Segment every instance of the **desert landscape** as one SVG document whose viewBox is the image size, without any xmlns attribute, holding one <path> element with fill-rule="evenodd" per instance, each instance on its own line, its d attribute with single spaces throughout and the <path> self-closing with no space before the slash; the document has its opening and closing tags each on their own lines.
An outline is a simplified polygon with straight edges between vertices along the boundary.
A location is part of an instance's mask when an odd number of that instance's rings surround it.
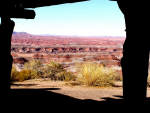
<svg viewBox="0 0 150 113">
<path fill-rule="evenodd" d="M 74 64 L 78 63 L 79 62 L 87 62 L 87 61 L 100 63 L 109 66 L 113 66 L 120 67 L 120 60 L 122 56 L 122 46 L 125 38 L 121 37 L 80 37 L 50 36 L 43 36 L 33 35 L 26 33 L 18 33 L 14 32 L 13 34 L 12 41 L 12 55 L 14 59 L 14 63 L 17 64 L 21 63 L 20 58 L 22 58 L 26 59 L 26 61 L 33 59 L 39 59 L 43 63 L 47 63 L 50 61 L 55 61 L 64 65 L 69 68 L 68 69 L 74 66 Z"/>
<path fill-rule="evenodd" d="M 37 60 L 36 65 L 36 72 L 32 71 L 37 75 L 39 71 L 41 76 L 43 72 L 50 75 L 40 78 L 31 79 L 31 76 L 29 80 L 19 79 L 14 79 L 20 81 L 13 81 L 11 88 L 17 91 L 24 90 L 24 92 L 30 90 L 41 91 L 58 94 L 75 98 L 81 100 L 79 101 L 86 100 L 91 100 L 95 102 L 106 101 L 108 97 L 114 99 L 120 100 L 122 95 L 122 79 L 121 81 L 122 71 L 120 66 L 120 62 L 122 55 L 122 48 L 125 38 L 123 37 L 82 37 L 52 36 L 34 35 L 23 32 L 20 33 L 14 32 L 12 38 L 12 44 L 11 53 L 14 60 L 12 65 L 16 67 L 12 71 L 15 76 L 21 76 L 33 73 L 27 70 L 28 69 L 35 66 L 35 65 L 29 63 L 24 71 L 24 65 L 29 62 L 33 60 Z M 93 71 L 98 72 L 104 74 L 100 77 L 105 77 L 100 83 L 92 78 L 86 78 L 86 80 L 83 80 L 84 76 L 79 79 L 78 76 L 76 79 L 77 73 L 79 76 L 85 73 L 83 72 L 78 73 L 79 70 L 86 71 L 89 76 L 95 76 Z M 46 68 L 52 70 L 50 71 L 52 72 L 42 71 L 46 69 L 42 68 L 50 63 L 52 61 L 53 66 Z M 84 65 L 86 67 L 79 67 L 76 65 L 86 63 L 88 62 L 93 63 Z M 23 93 L 25 94 L 17 93 L 23 96 L 30 95 L 38 95 L 36 94 L 29 94 Z M 116 78 L 110 77 L 118 72 Z M 150 95 L 150 91 L 148 88 L 148 98 Z M 95 70 L 98 68 L 103 70 Z M 116 81 L 112 83 L 112 79 Z M 108 75 L 108 78 L 105 78 L 106 75 Z M 22 73 L 17 75 L 18 72 Z M 114 96 L 118 94 L 120 96 Z M 52 74 L 58 75 L 56 76 Z M 88 71 L 91 70 L 92 72 Z M 108 71 L 104 72 L 101 71 Z"/>
</svg>

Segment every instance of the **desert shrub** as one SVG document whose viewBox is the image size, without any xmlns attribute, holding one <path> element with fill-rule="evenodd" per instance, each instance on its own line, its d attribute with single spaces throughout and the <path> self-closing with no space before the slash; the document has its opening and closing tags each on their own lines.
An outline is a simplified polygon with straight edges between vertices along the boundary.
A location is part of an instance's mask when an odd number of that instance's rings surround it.
<svg viewBox="0 0 150 113">
<path fill-rule="evenodd" d="M 28 61 L 30 62 L 26 63 L 25 62 L 24 69 L 20 71 L 17 71 L 16 67 L 14 65 L 12 66 L 11 77 L 11 82 L 16 81 L 22 81 L 30 79 L 39 78 L 41 75 L 41 70 L 40 70 L 42 66 L 40 62 L 36 60 L 31 60 L 33 61 Z"/>
<path fill-rule="evenodd" d="M 32 75 L 31 76 L 31 71 L 29 70 L 23 70 L 17 73 L 19 74 L 16 76 L 16 81 L 22 81 L 31 79 Z"/>
<path fill-rule="evenodd" d="M 38 60 L 34 60 L 36 59 L 32 60 L 24 64 L 24 69 L 33 70 L 37 70 L 42 67 L 42 63 Z"/>
<path fill-rule="evenodd" d="M 34 72 L 33 74 L 32 70 L 23 70 L 19 72 L 20 71 L 17 71 L 15 67 L 12 68 L 11 77 L 11 82 L 18 81 L 20 82 L 26 80 L 33 79 L 34 77 Z"/>
<path fill-rule="evenodd" d="M 11 80 L 14 81 L 22 81 L 30 79 L 41 78 L 50 78 L 51 80 L 55 80 L 68 81 L 75 80 L 75 75 L 72 74 L 74 73 L 68 72 L 64 69 L 63 65 L 60 64 L 56 62 L 50 62 L 49 64 L 45 65 L 44 65 L 38 60 L 32 60 L 27 63 L 25 63 L 24 68 L 22 71 L 18 72 L 14 66 L 13 65 L 11 76 Z"/>
<path fill-rule="evenodd" d="M 24 70 L 30 70 L 32 74 L 33 77 L 31 78 L 39 78 L 43 76 L 43 68 L 44 68 L 42 63 L 38 60 L 32 60 L 24 64 Z"/>
<path fill-rule="evenodd" d="M 102 65 L 91 63 L 84 63 L 86 64 L 82 64 L 80 68 L 79 75 L 77 80 L 80 81 L 81 84 L 84 84 L 88 86 L 98 86 L 102 87 L 115 85 L 114 84 L 115 77 L 116 73 L 115 70 L 114 70 L 111 68 L 105 67 Z"/>
<path fill-rule="evenodd" d="M 52 79 L 53 80 L 58 80 L 58 77 L 56 75 L 61 72 L 65 71 L 64 67 L 62 67 L 64 66 L 60 64 L 52 61 L 48 64 L 44 66 L 46 67 L 43 68 L 43 73 L 44 73 L 43 77 Z"/>
<path fill-rule="evenodd" d="M 56 62 L 51 61 L 49 64 L 45 65 L 45 67 L 43 69 L 43 74 L 44 72 L 43 77 L 46 78 L 51 78 L 49 79 L 53 80 L 68 81 L 75 80 L 76 77 L 75 76 L 72 72 L 67 72 L 63 65 Z"/>
<path fill-rule="evenodd" d="M 53 70 L 56 72 L 59 72 L 64 71 L 64 66 L 63 65 L 56 62 L 51 61 L 49 64 L 46 65 L 48 66 Z"/>
<path fill-rule="evenodd" d="M 57 80 L 66 81 L 73 81 L 77 78 L 76 77 L 72 72 L 71 72 L 64 71 L 60 72 L 56 74 L 56 78 Z"/>
<path fill-rule="evenodd" d="M 17 79 L 18 73 L 19 73 L 14 65 L 12 66 L 11 75 L 11 79 L 10 77 L 11 82 L 18 80 Z"/>
</svg>

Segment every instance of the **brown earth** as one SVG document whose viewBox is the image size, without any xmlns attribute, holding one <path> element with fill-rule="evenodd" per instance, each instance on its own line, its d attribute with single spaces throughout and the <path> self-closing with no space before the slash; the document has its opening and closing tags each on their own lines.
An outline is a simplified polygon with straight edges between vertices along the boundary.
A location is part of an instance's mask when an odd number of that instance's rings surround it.
<svg viewBox="0 0 150 113">
<path fill-rule="evenodd" d="M 22 82 L 18 82 L 14 83 L 11 87 L 11 89 L 42 89 L 40 88 L 48 89 L 52 89 L 50 90 L 46 90 L 52 92 L 59 94 L 61 94 L 72 97 L 77 99 L 84 100 L 91 99 L 89 100 L 103 101 L 104 99 L 105 98 L 120 99 L 120 96 L 122 96 L 122 87 L 120 85 L 122 83 L 116 83 L 121 87 L 115 87 L 101 88 L 95 87 L 79 86 L 80 85 L 74 86 L 66 84 L 66 82 L 57 81 L 53 81 L 46 79 L 36 79 L 34 80 L 29 80 Z M 150 90 L 148 87 L 148 92 L 147 96 L 150 97 Z"/>
</svg>

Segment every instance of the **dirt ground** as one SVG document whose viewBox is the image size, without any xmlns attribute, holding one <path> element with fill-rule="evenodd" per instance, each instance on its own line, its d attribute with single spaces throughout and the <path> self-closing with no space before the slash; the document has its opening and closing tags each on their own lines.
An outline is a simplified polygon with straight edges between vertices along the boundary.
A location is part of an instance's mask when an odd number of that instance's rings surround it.
<svg viewBox="0 0 150 113">
<path fill-rule="evenodd" d="M 61 94 L 75 98 L 83 100 L 88 99 L 92 100 L 101 101 L 105 98 L 110 98 L 119 99 L 122 94 L 122 87 L 114 87 L 102 88 L 94 87 L 78 86 L 74 86 L 66 84 L 66 82 L 57 81 L 53 81 L 46 79 L 37 79 L 33 80 L 29 80 L 22 82 L 16 82 L 11 85 L 11 89 L 34 89 L 51 88 L 51 90 L 49 91 L 56 93 Z M 148 88 L 147 98 L 148 97 L 150 97 L 150 88 Z M 57 87 L 57 91 L 56 89 Z"/>
</svg>

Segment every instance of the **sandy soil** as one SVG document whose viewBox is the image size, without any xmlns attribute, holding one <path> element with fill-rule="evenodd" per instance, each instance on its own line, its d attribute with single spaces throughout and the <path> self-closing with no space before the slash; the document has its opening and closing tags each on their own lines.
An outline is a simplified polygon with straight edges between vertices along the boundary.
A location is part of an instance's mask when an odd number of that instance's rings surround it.
<svg viewBox="0 0 150 113">
<path fill-rule="evenodd" d="M 38 79 L 34 80 L 29 80 L 22 82 L 16 82 L 10 87 L 13 89 L 33 89 L 50 88 L 58 88 L 58 90 L 49 90 L 52 92 L 69 96 L 79 99 L 84 100 L 84 99 L 88 99 L 100 101 L 104 99 L 102 98 L 112 98 L 117 99 L 117 97 L 119 100 L 119 96 L 118 98 L 117 96 L 117 95 L 122 96 L 122 87 L 117 87 L 101 88 L 94 87 L 78 86 L 74 86 L 66 84 L 66 82 L 57 81 L 57 82 L 46 79 Z M 148 92 L 147 96 L 150 97 L 150 90 L 148 87 Z"/>
</svg>

